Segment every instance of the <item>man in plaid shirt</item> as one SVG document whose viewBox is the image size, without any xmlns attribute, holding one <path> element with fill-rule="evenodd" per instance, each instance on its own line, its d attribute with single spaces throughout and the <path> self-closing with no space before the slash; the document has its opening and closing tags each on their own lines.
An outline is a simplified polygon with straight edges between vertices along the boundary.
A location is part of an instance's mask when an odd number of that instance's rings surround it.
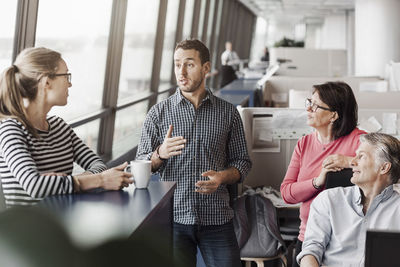
<svg viewBox="0 0 400 267">
<path fill-rule="evenodd" d="M 174 195 L 174 224 L 173 229 L 174 257 L 187 266 L 195 266 L 198 246 L 207 266 L 230 267 L 241 266 L 240 255 L 232 223 L 233 211 L 229 204 L 229 195 L 226 185 L 243 181 L 252 166 L 247 150 L 242 121 L 236 108 L 231 104 L 214 96 L 205 86 L 205 76 L 210 70 L 210 56 L 208 48 L 199 40 L 184 40 L 176 46 L 174 56 L 176 79 L 179 87 L 174 95 L 152 107 L 147 116 L 143 126 L 141 138 L 137 154 L 137 159 L 151 159 L 153 171 L 159 171 L 162 181 L 177 181 L 177 188 Z"/>
</svg>

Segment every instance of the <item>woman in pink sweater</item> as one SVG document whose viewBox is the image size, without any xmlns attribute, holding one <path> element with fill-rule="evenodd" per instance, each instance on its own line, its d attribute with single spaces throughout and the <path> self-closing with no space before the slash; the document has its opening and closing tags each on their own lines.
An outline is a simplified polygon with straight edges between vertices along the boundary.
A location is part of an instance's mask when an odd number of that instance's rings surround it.
<svg viewBox="0 0 400 267">
<path fill-rule="evenodd" d="M 296 255 L 300 252 L 309 213 L 310 205 L 312 201 L 324 188 L 326 177 L 326 173 L 330 171 L 338 171 L 344 168 L 350 168 L 350 161 L 359 145 L 359 136 L 366 133 L 356 128 L 358 108 L 352 89 L 345 82 L 328 82 L 320 85 L 313 85 L 314 89 L 311 99 L 306 99 L 306 106 L 308 114 L 307 119 L 307 124 L 315 129 L 316 131 L 302 138 L 298 141 L 294 151 L 286 174 L 281 186 L 281 193 L 285 202 L 293 204 L 302 202 L 300 209 L 300 218 L 301 222 L 299 235 L 295 253 Z M 292 266 L 298 266 L 296 262 Z"/>
</svg>

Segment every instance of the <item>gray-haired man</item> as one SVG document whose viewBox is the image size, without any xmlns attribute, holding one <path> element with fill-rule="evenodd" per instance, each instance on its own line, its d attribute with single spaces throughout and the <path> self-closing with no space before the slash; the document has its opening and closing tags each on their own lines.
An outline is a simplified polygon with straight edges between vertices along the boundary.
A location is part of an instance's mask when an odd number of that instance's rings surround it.
<svg viewBox="0 0 400 267">
<path fill-rule="evenodd" d="M 305 234 L 302 251 L 297 257 L 297 261 L 303 266 L 317 266 L 321 265 L 334 266 L 364 266 L 364 260 L 366 232 L 369 229 L 400 230 L 400 195 L 393 188 L 393 184 L 397 182 L 400 176 L 400 141 L 390 135 L 375 133 L 360 136 L 361 144 L 356 153 L 356 157 L 352 160 L 353 176 L 350 181 L 356 186 L 344 188 L 340 187 L 323 191 L 311 204 L 310 214 Z"/>
</svg>

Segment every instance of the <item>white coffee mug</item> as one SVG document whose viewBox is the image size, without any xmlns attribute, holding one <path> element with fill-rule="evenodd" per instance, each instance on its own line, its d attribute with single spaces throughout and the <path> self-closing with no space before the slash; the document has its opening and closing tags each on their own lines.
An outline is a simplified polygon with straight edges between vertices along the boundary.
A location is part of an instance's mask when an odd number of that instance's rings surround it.
<svg viewBox="0 0 400 267">
<path fill-rule="evenodd" d="M 129 168 L 133 176 L 134 183 L 136 188 L 147 188 L 150 180 L 151 172 L 151 161 L 149 160 L 133 160 L 135 161 L 130 161 L 130 163 L 125 169 L 125 171 L 129 171 Z"/>
</svg>

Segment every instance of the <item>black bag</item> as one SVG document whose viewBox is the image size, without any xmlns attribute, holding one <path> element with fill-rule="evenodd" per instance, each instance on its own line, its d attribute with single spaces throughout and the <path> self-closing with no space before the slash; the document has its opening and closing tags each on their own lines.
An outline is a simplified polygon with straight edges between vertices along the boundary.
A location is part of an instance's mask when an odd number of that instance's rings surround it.
<svg viewBox="0 0 400 267">
<path fill-rule="evenodd" d="M 251 189 L 246 191 L 243 195 L 236 199 L 233 206 L 235 213 L 233 221 L 236 235 L 240 251 L 240 256 L 253 258 L 274 257 L 281 253 L 285 253 L 287 249 L 280 233 L 277 220 L 276 210 L 271 201 L 261 195 L 253 192 L 255 191 Z"/>
</svg>

